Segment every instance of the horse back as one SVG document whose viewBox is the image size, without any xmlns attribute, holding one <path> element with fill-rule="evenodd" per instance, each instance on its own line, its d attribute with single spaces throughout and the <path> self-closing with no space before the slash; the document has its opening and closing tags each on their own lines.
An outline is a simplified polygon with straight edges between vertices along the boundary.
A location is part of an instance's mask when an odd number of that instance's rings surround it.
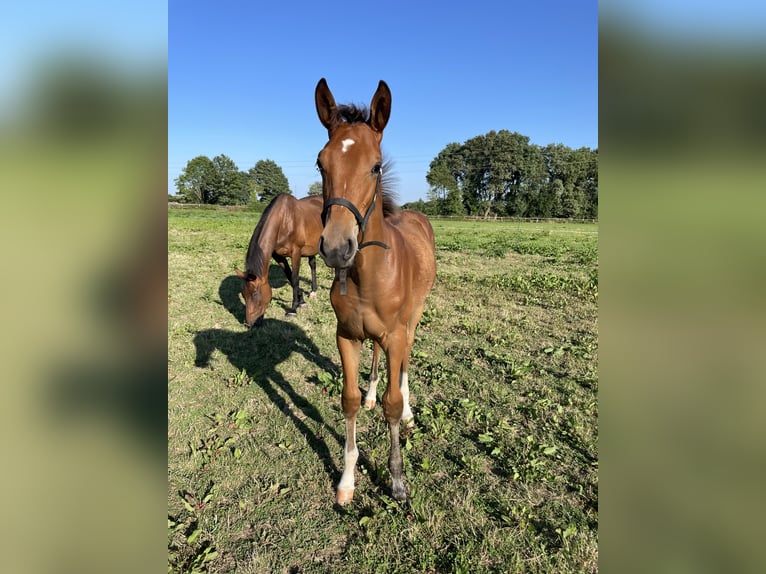
<svg viewBox="0 0 766 574">
<path fill-rule="evenodd" d="M 320 234 L 322 233 L 321 213 L 323 201 L 321 196 L 310 196 L 299 200 L 289 194 L 285 194 L 281 201 L 279 234 L 275 251 L 283 255 L 290 255 L 294 247 L 300 248 L 302 257 L 317 255 Z"/>
<path fill-rule="evenodd" d="M 430 251 L 434 253 L 434 245 L 435 241 L 433 229 L 427 217 L 420 212 L 407 210 L 400 210 L 394 217 L 399 217 L 399 222 L 394 224 L 400 227 L 406 234 L 410 236 L 421 236 L 424 243 L 430 246 Z M 410 232 L 405 232 L 405 228 Z"/>
<path fill-rule="evenodd" d="M 297 205 L 298 217 L 296 217 L 296 224 L 300 228 L 299 232 L 303 243 L 302 255 L 305 256 L 317 255 L 320 237 L 323 230 L 321 218 L 321 214 L 323 206 L 323 200 L 322 196 L 310 196 L 296 201 Z"/>
<path fill-rule="evenodd" d="M 397 231 L 401 238 L 402 245 L 407 256 L 413 259 L 416 264 L 414 268 L 417 274 L 416 280 L 419 285 L 413 287 L 422 287 L 424 298 L 430 290 L 434 284 L 436 275 L 435 242 L 433 229 L 427 217 L 421 213 L 414 211 L 402 210 L 386 218 L 389 224 Z"/>
</svg>

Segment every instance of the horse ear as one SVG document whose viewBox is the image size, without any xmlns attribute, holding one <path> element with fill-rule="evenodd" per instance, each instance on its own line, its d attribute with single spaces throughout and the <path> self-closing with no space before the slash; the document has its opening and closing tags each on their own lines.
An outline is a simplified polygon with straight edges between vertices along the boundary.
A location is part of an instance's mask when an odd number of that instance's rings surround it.
<svg viewBox="0 0 766 574">
<path fill-rule="evenodd" d="M 315 103 L 317 111 L 321 124 L 329 130 L 333 127 L 332 121 L 335 114 L 336 104 L 333 96 L 326 82 L 325 78 L 321 78 L 318 83 L 315 90 Z"/>
<path fill-rule="evenodd" d="M 371 102 L 370 110 L 370 116 L 369 125 L 375 132 L 382 133 L 389 119 L 391 110 L 391 93 L 389 88 L 385 82 L 381 80 Z"/>
</svg>

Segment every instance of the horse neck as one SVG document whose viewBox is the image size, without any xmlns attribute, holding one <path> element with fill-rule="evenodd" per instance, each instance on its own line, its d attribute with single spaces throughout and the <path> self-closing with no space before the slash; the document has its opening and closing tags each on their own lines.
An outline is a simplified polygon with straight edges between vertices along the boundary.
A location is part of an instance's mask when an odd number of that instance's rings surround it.
<svg viewBox="0 0 766 574">
<path fill-rule="evenodd" d="M 386 222 L 383 215 L 382 195 L 380 196 L 375 207 L 375 211 L 370 215 L 364 236 L 364 242 L 375 241 L 380 241 L 392 248 L 392 240 L 389 226 Z M 358 274 L 360 278 L 360 282 L 364 282 L 366 276 L 374 276 L 380 271 L 377 267 L 377 263 L 384 258 L 387 250 L 380 246 L 376 245 L 368 245 L 357 253 L 355 265 Z"/>
<path fill-rule="evenodd" d="M 266 220 L 263 224 L 255 241 L 251 242 L 250 249 L 258 249 L 260 252 L 259 263 L 256 269 L 252 270 L 260 277 L 266 277 L 269 264 L 274 248 L 281 223 L 282 215 L 281 202 L 273 205 L 268 214 Z M 248 262 L 250 259 L 250 253 L 248 253 Z"/>
</svg>

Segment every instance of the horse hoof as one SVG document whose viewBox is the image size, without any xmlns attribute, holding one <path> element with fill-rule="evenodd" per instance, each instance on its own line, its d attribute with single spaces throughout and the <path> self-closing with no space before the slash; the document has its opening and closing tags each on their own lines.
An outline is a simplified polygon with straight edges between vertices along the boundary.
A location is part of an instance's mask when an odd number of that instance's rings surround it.
<svg viewBox="0 0 766 574">
<path fill-rule="evenodd" d="M 376 401 L 367 399 L 366 401 L 365 399 L 364 405 L 367 410 L 370 410 L 374 408 L 376 404 Z"/>
<path fill-rule="evenodd" d="M 285 315 L 288 318 L 293 318 L 297 317 L 297 313 L 293 311 L 287 311 Z"/>
<path fill-rule="evenodd" d="M 308 295 L 308 296 L 310 299 L 315 297 L 316 295 L 316 291 L 311 291 Z"/>
<path fill-rule="evenodd" d="M 405 502 L 407 499 L 406 491 L 403 484 L 393 484 L 392 487 L 392 492 L 393 498 L 399 502 Z"/>
<path fill-rule="evenodd" d="M 337 504 L 342 506 L 347 504 L 351 502 L 353 498 L 354 493 L 354 489 L 346 489 L 342 490 L 337 490 Z"/>
</svg>

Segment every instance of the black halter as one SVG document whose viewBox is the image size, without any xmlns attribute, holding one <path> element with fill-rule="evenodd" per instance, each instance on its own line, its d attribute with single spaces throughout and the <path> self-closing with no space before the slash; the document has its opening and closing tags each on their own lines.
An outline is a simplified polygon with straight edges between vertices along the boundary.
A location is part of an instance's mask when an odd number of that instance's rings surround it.
<svg viewBox="0 0 766 574">
<path fill-rule="evenodd" d="M 329 210 L 332 205 L 340 205 L 350 210 L 355 217 L 359 228 L 361 232 L 361 240 L 357 247 L 360 251 L 363 247 L 374 245 L 382 247 L 387 250 L 391 247 L 380 241 L 370 241 L 364 242 L 364 237 L 368 220 L 376 205 L 377 197 L 380 191 L 381 181 L 381 174 L 378 174 L 375 193 L 373 199 L 364 216 L 363 217 L 354 204 L 344 198 L 330 198 L 325 200 L 321 216 L 323 227 L 325 224 Z"/>
</svg>

